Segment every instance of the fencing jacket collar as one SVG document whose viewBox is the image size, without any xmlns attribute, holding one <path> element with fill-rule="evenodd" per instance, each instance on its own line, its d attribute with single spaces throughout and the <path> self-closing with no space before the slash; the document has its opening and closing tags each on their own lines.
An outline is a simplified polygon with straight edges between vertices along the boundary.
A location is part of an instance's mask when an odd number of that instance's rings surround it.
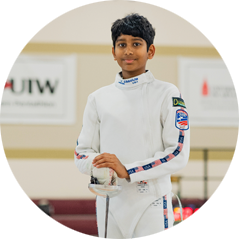
<svg viewBox="0 0 240 240">
<path fill-rule="evenodd" d="M 143 84 L 144 83 L 149 83 L 155 80 L 152 74 L 148 69 L 145 73 L 142 73 L 142 74 L 132 78 L 124 79 L 121 77 L 121 73 L 118 73 L 116 76 L 115 81 L 115 85 L 119 88 L 125 89 L 128 88 L 134 88 Z"/>
</svg>

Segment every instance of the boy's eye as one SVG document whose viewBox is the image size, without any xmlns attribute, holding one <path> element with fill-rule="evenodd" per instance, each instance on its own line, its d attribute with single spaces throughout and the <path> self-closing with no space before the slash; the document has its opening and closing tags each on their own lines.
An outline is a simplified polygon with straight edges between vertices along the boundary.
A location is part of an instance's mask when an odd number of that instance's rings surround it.
<svg viewBox="0 0 240 240">
<path fill-rule="evenodd" d="M 121 43 L 120 42 L 119 47 L 124 47 L 125 45 L 125 43 Z"/>
<path fill-rule="evenodd" d="M 135 43 L 132 45 L 136 46 L 140 46 L 142 44 L 138 43 Z"/>
</svg>

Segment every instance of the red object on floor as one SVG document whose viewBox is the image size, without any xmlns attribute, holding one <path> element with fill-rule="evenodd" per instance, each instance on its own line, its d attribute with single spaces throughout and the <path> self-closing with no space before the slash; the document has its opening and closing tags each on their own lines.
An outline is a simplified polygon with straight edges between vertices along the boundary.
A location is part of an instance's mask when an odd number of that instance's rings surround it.
<svg viewBox="0 0 240 240">
<path fill-rule="evenodd" d="M 185 207 L 184 209 L 183 207 L 183 221 L 189 218 L 193 215 L 193 209 L 189 207 Z"/>
<path fill-rule="evenodd" d="M 178 213 L 174 212 L 174 217 L 175 221 L 181 221 L 181 217 L 180 213 Z"/>
<path fill-rule="evenodd" d="M 200 209 L 198 208 L 197 207 L 194 211 L 194 213 Z"/>
</svg>

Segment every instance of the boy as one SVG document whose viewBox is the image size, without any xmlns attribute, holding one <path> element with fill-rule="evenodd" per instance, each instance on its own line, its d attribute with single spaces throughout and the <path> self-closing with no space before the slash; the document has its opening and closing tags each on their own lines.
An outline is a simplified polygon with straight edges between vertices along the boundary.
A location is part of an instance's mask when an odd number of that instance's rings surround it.
<svg viewBox="0 0 240 240">
<path fill-rule="evenodd" d="M 110 201 L 107 238 L 126 238 L 141 237 L 156 233 L 173 226 L 174 219 L 171 200 L 171 184 L 170 175 L 184 167 L 187 163 L 189 155 L 189 129 L 188 116 L 184 102 L 178 90 L 174 85 L 155 79 L 151 73 L 145 69 L 147 60 L 153 58 L 155 51 L 153 43 L 155 32 L 151 25 L 146 18 L 137 14 L 130 14 L 124 18 L 116 20 L 111 27 L 113 44 L 112 53 L 114 58 L 118 63 L 122 71 L 116 75 L 115 82 L 90 94 L 84 113 L 82 130 L 80 134 L 75 152 L 75 163 L 81 172 L 95 177 L 103 184 L 110 184 L 114 182 L 117 174 L 118 185 L 122 186 L 122 192 Z M 103 237 L 104 233 L 105 205 L 105 199 L 97 196 L 97 217 L 99 237 Z"/>
</svg>

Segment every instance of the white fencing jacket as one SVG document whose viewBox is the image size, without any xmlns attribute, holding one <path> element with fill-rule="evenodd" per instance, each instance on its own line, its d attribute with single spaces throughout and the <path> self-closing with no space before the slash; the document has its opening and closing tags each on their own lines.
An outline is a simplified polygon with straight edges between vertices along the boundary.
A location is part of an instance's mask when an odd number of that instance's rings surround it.
<svg viewBox="0 0 240 240">
<path fill-rule="evenodd" d="M 170 192 L 172 188 L 170 175 L 183 168 L 188 162 L 190 146 L 190 138 L 188 114 L 183 100 L 177 87 L 172 84 L 155 79 L 151 72 L 148 71 L 140 75 L 130 79 L 123 79 L 118 73 L 113 84 L 101 88 L 89 95 L 83 118 L 83 126 L 77 144 L 75 151 L 75 162 L 80 172 L 90 175 L 92 162 L 95 157 L 100 154 L 105 152 L 115 154 L 126 168 L 130 177 L 130 181 L 123 179 L 118 179 L 118 184 L 123 186 L 120 194 L 110 200 L 110 210 L 124 236 L 130 238 L 139 219 L 146 208 L 154 201 Z M 97 196 L 98 206 L 105 207 L 105 199 Z"/>
</svg>

